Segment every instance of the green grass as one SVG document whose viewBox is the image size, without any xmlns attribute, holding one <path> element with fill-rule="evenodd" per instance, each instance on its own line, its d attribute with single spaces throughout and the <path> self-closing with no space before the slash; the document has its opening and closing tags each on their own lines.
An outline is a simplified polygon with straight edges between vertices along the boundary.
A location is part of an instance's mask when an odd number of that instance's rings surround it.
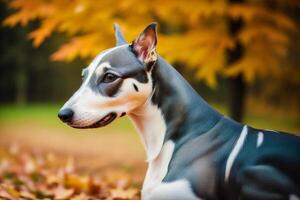
<svg viewBox="0 0 300 200">
<path fill-rule="evenodd" d="M 28 119 L 33 120 L 45 121 L 52 122 L 56 122 L 57 120 L 56 116 L 60 106 L 56 105 L 36 104 L 32 105 L 21 106 L 11 105 L 1 105 L 0 108 L 0 121 L 4 121 L 7 122 L 11 121 Z"/>
<path fill-rule="evenodd" d="M 6 105 L 0 105 L 0 123 L 33 122 L 53 126 L 63 126 L 63 122 L 62 124 L 57 117 L 57 113 L 61 105 L 34 104 L 31 105 L 24 106 Z M 267 113 L 263 115 L 254 114 L 256 113 L 250 111 L 245 114 L 245 123 L 258 128 L 271 129 L 292 132 L 300 133 L 299 118 L 294 116 L 286 115 L 275 115 L 271 113 Z M 134 128 L 131 123 L 128 119 L 124 117 L 115 121 L 113 125 L 105 127 L 105 131 L 121 131 L 132 132 Z M 228 113 L 225 107 L 219 104 L 212 104 L 213 107 L 223 114 L 227 115 Z"/>
</svg>

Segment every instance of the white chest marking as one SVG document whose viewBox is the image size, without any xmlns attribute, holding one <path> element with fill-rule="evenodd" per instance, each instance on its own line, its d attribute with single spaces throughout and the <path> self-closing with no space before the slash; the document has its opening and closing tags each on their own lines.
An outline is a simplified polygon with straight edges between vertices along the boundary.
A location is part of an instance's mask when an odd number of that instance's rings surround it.
<svg viewBox="0 0 300 200">
<path fill-rule="evenodd" d="M 166 175 L 168 171 L 168 167 L 173 154 L 175 144 L 171 141 L 167 141 L 164 145 L 161 152 L 160 153 L 154 160 L 150 161 L 144 182 L 142 192 L 143 196 L 146 196 L 150 194 L 157 186 L 161 184 L 163 179 Z"/>
<path fill-rule="evenodd" d="M 264 137 L 262 132 L 259 132 L 257 136 L 257 143 L 256 147 L 258 148 L 262 145 Z"/>
<path fill-rule="evenodd" d="M 147 102 L 145 105 L 129 114 L 130 117 L 133 121 L 140 133 L 141 138 L 145 146 L 146 151 L 148 159 L 147 160 L 149 164 L 144 182 L 142 192 L 142 200 L 158 200 L 162 199 L 177 200 L 199 200 L 193 193 L 188 182 L 186 181 L 177 181 L 170 183 L 163 183 L 162 181 L 167 174 L 170 161 L 173 155 L 174 147 L 174 143 L 170 140 L 163 143 L 166 131 L 166 125 L 163 117 L 160 110 L 157 106 L 152 104 L 151 102 Z"/>
<path fill-rule="evenodd" d="M 130 113 L 128 113 L 130 118 L 131 118 L 139 132 L 145 147 L 147 155 L 147 161 L 149 164 L 144 182 L 142 192 L 142 199 L 145 200 L 201 200 L 193 194 L 192 190 L 188 181 L 184 180 L 179 180 L 174 182 L 168 183 L 163 183 L 162 181 L 166 175 L 168 171 L 169 164 L 173 155 L 175 145 L 171 140 L 164 142 L 166 131 L 166 124 L 160 109 L 149 101 L 139 108 L 134 110 Z"/>
<path fill-rule="evenodd" d="M 248 132 L 247 127 L 248 126 L 244 126 L 239 138 L 238 139 L 235 145 L 228 158 L 226 163 L 225 174 L 225 181 L 227 181 L 229 177 L 232 166 L 237 156 L 243 145 L 246 138 Z"/>
</svg>

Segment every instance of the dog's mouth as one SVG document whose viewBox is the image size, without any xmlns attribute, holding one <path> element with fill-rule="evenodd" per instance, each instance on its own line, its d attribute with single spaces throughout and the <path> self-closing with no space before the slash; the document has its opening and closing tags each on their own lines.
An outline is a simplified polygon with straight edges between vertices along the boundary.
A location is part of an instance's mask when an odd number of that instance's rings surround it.
<svg viewBox="0 0 300 200">
<path fill-rule="evenodd" d="M 80 126 L 72 125 L 70 122 L 69 124 L 71 127 L 81 129 L 93 128 L 97 128 L 105 126 L 111 123 L 117 116 L 117 114 L 115 113 L 110 113 L 98 121 L 90 125 L 86 126 Z"/>
</svg>

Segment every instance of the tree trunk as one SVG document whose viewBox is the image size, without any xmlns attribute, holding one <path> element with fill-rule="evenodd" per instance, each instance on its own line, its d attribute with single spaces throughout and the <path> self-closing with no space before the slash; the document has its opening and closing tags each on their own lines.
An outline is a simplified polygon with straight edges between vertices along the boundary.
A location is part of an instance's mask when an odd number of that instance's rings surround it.
<svg viewBox="0 0 300 200">
<path fill-rule="evenodd" d="M 230 117 L 239 122 L 243 121 L 244 108 L 245 100 L 246 89 L 246 85 L 242 76 L 243 75 L 238 75 L 238 76 L 231 78 L 228 79 L 229 87 L 229 94 L 230 92 L 229 101 L 229 107 Z"/>
<path fill-rule="evenodd" d="M 229 97 L 228 104 L 229 102 L 229 113 L 230 117 L 237 121 L 241 122 L 243 120 L 244 110 L 245 95 L 246 89 L 246 85 L 243 78 L 242 74 L 239 74 L 238 76 L 232 77 L 228 79 Z M 227 66 L 231 65 L 236 62 L 240 60 L 243 56 L 244 48 L 240 41 L 237 40 L 235 47 L 232 49 L 228 49 L 227 52 Z M 237 38 L 237 35 L 241 29 L 243 25 L 243 20 L 241 19 L 229 19 L 228 22 L 229 33 L 233 38 Z M 242 3 L 245 1 L 243 0 L 229 0 L 229 3 Z"/>
<path fill-rule="evenodd" d="M 27 101 L 27 82 L 26 69 L 22 66 L 18 66 L 18 69 L 16 73 L 15 82 L 15 92 L 16 92 L 15 96 L 15 100 L 16 104 L 20 105 L 24 105 Z"/>
<path fill-rule="evenodd" d="M 243 122 L 244 110 L 244 106 L 246 91 L 246 84 L 245 82 L 242 74 L 236 75 L 238 76 L 228 78 L 228 86 L 229 92 L 228 90 L 229 95 L 228 100 L 229 106 L 228 104 L 229 110 L 229 114 L 231 118 L 239 122 Z M 237 41 L 236 47 L 233 49 L 227 51 L 227 63 L 228 65 L 232 64 L 240 59 L 243 55 L 243 46 L 238 42 Z"/>
</svg>

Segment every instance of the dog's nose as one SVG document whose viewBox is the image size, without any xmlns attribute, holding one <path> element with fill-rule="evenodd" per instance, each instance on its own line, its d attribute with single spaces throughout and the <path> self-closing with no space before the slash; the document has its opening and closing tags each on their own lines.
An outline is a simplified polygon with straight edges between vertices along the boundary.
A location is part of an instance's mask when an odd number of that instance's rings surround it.
<svg viewBox="0 0 300 200">
<path fill-rule="evenodd" d="M 61 121 L 65 122 L 69 122 L 71 121 L 74 114 L 73 110 L 68 108 L 64 109 L 63 109 L 59 111 L 58 116 L 61 120 Z"/>
</svg>

